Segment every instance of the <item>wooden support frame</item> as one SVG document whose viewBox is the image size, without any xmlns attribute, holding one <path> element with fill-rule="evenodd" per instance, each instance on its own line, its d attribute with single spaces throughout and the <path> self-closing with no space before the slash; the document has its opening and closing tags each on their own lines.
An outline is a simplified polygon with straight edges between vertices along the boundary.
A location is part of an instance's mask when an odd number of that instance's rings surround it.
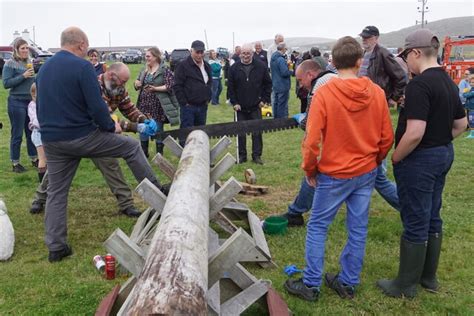
<svg viewBox="0 0 474 316">
<path fill-rule="evenodd" d="M 145 262 L 144 258 L 144 254 L 141 248 L 136 245 L 121 229 L 117 228 L 114 232 L 104 243 L 104 245 L 108 252 L 112 254 L 121 265 L 129 271 L 135 276 L 138 276 L 141 272 Z"/>
<path fill-rule="evenodd" d="M 233 177 L 229 178 L 225 184 L 211 197 L 210 204 L 210 212 L 209 216 L 211 219 L 216 216 L 217 212 L 219 212 L 226 204 L 230 202 L 233 198 L 242 188 L 239 182 Z"/>
<path fill-rule="evenodd" d="M 211 169 L 210 176 L 210 183 L 211 185 L 215 183 L 221 176 L 225 174 L 225 172 L 235 165 L 236 161 L 234 157 L 229 153 L 228 153 Z"/>
<path fill-rule="evenodd" d="M 180 158 L 183 151 L 183 147 L 174 139 L 170 136 L 168 136 L 163 140 L 163 144 L 177 157 Z"/>
<path fill-rule="evenodd" d="M 225 136 L 223 137 L 221 137 L 219 141 L 213 146 L 210 152 L 210 161 L 211 163 L 215 161 L 225 149 L 226 149 L 232 144 L 232 140 L 229 137 Z"/>
<path fill-rule="evenodd" d="M 137 187 L 135 191 L 146 201 L 148 205 L 149 205 L 158 212 L 162 211 L 166 202 L 167 197 L 149 180 L 146 177 Z"/>
<path fill-rule="evenodd" d="M 159 153 L 158 152 L 152 160 L 167 177 L 171 180 L 173 179 L 176 172 L 176 168 L 165 158 Z"/>
</svg>

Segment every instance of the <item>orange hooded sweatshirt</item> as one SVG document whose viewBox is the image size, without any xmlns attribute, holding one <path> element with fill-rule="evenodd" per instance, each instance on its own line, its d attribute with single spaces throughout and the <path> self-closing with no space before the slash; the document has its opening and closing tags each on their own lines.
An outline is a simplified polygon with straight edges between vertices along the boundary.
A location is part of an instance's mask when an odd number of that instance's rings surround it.
<svg viewBox="0 0 474 316">
<path fill-rule="evenodd" d="M 302 167 L 308 177 L 314 176 L 318 173 L 322 173 L 338 178 L 349 178 L 362 175 L 377 167 L 387 155 L 393 143 L 393 132 L 387 102 L 383 90 L 366 77 L 347 79 L 334 78 L 318 90 L 312 101 L 308 118 L 305 137 L 303 141 L 302 150 L 303 161 Z"/>
</svg>

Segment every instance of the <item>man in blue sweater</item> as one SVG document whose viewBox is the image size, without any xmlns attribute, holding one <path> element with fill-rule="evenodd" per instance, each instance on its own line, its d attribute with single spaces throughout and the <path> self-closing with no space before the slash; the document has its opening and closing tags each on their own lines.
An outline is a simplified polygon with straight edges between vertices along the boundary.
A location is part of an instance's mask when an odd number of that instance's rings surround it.
<svg viewBox="0 0 474 316">
<path fill-rule="evenodd" d="M 67 197 L 71 183 L 82 157 L 92 158 L 105 157 L 124 158 L 138 182 L 146 178 L 162 189 L 142 150 L 138 141 L 118 134 L 122 131 L 120 125 L 111 119 L 107 105 L 103 102 L 95 72 L 91 64 L 85 58 L 89 45 L 87 35 L 77 27 L 69 27 L 61 33 L 61 50 L 46 62 L 37 76 L 37 108 L 43 143 L 48 162 L 49 182 L 45 216 L 46 244 L 49 250 L 48 260 L 52 262 L 59 261 L 73 253 L 67 242 Z"/>
</svg>

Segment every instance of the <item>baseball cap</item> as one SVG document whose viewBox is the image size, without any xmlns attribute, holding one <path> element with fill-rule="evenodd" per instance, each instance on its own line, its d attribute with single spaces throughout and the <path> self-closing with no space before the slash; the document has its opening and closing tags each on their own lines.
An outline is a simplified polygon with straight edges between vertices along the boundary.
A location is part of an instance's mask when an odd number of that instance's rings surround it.
<svg viewBox="0 0 474 316">
<path fill-rule="evenodd" d="M 193 48 L 195 50 L 205 50 L 205 45 L 202 41 L 198 40 L 196 40 L 192 42 L 191 48 Z"/>
<path fill-rule="evenodd" d="M 379 30 L 379 29 L 372 25 L 371 25 L 364 27 L 364 28 L 360 34 L 358 35 L 362 37 L 367 37 L 378 36 L 380 35 Z"/>
<path fill-rule="evenodd" d="M 424 48 L 432 46 L 432 40 L 434 39 L 439 42 L 438 38 L 428 29 L 423 28 L 418 30 L 414 31 L 407 36 L 405 40 L 404 49 L 398 56 L 403 58 L 411 49 L 418 48 Z"/>
<path fill-rule="evenodd" d="M 374 36 L 379 36 L 379 31 L 377 27 L 373 26 L 366 26 L 359 35 L 360 36 L 364 38 L 366 38 Z"/>
</svg>

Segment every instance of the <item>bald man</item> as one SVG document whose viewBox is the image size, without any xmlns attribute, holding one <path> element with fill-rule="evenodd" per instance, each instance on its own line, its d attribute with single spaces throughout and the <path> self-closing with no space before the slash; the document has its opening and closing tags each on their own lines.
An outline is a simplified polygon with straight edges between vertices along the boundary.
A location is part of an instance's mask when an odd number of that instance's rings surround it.
<svg viewBox="0 0 474 316">
<path fill-rule="evenodd" d="M 42 139 L 48 163 L 49 176 L 48 197 L 46 202 L 45 215 L 46 244 L 49 250 L 48 261 L 53 262 L 59 261 L 73 253 L 67 242 L 67 199 L 71 183 L 82 157 L 100 158 L 105 157 L 124 158 L 138 182 L 146 178 L 160 188 L 161 187 L 137 140 L 120 135 L 122 129 L 119 124 L 111 119 L 108 106 L 103 101 L 95 72 L 91 63 L 84 59 L 88 51 L 89 43 L 87 36 L 82 30 L 76 27 L 69 27 L 61 33 L 61 50 L 46 62 L 37 76 L 37 91 L 38 119 L 42 129 Z"/>
<path fill-rule="evenodd" d="M 145 122 L 147 118 L 131 101 L 125 86 L 130 77 L 130 72 L 128 68 L 125 64 L 119 62 L 110 65 L 106 72 L 98 76 L 98 81 L 101 91 L 102 98 L 109 108 L 109 111 L 112 115 L 117 109 L 130 121 L 122 120 L 120 122 L 122 130 L 127 131 L 136 131 L 136 124 Z M 111 191 L 115 195 L 119 209 L 119 213 L 131 217 L 137 217 L 141 215 L 140 211 L 135 207 L 132 193 L 124 177 L 117 158 L 92 158 L 93 163 L 99 169 Z M 48 178 L 46 175 L 38 186 L 36 190 L 34 199 L 30 208 L 30 213 L 37 214 L 42 212 L 46 203 L 47 197 Z"/>
</svg>

